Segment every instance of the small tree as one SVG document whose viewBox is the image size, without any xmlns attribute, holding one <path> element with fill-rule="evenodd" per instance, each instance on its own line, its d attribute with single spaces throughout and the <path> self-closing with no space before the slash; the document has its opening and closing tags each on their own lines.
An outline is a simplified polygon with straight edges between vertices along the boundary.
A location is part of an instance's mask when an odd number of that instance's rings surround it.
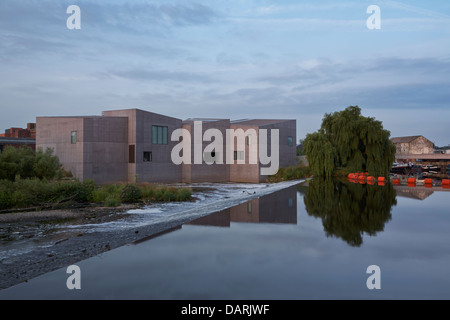
<svg viewBox="0 0 450 320">
<path fill-rule="evenodd" d="M 346 168 L 352 171 L 366 171 L 375 176 L 385 176 L 389 173 L 395 158 L 396 149 L 390 140 L 390 132 L 384 129 L 381 122 L 369 117 L 365 117 L 361 115 L 361 109 L 357 106 L 351 106 L 342 111 L 331 114 L 325 114 L 321 127 L 318 132 L 307 135 L 304 147 L 312 172 L 316 176 L 330 177 L 335 168 Z"/>
<path fill-rule="evenodd" d="M 58 157 L 54 156 L 52 149 L 47 149 L 44 153 L 41 149 L 35 152 L 29 147 L 25 147 L 16 148 L 11 146 L 7 146 L 0 155 L 0 180 L 5 179 L 13 181 L 18 177 L 25 179 L 31 178 L 48 179 L 53 179 L 61 172 L 61 166 Z"/>
</svg>

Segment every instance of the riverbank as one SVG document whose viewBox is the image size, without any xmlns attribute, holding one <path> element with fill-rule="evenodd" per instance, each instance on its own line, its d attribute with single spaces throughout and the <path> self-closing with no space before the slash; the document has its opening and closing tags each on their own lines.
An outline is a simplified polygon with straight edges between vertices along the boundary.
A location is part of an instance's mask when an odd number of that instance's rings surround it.
<svg viewBox="0 0 450 320">
<path fill-rule="evenodd" d="M 4 220 L 0 220 L 2 245 L 8 245 L 7 250 L 3 250 L 0 259 L 0 289 L 4 289 L 60 268 L 65 267 L 124 245 L 150 237 L 177 227 L 195 219 L 297 184 L 302 181 L 289 181 L 272 184 L 203 184 L 189 185 L 193 190 L 193 197 L 195 201 L 184 203 L 162 203 L 155 205 L 128 205 L 115 208 L 89 207 L 80 209 L 19 213 L 14 213 L 0 216 Z M 64 232 L 48 232 L 55 225 L 65 227 Z M 155 218 L 151 217 L 154 211 L 160 214 Z M 36 230 L 34 234 L 29 234 L 30 230 Z M 35 236 L 43 233 L 43 237 Z"/>
</svg>

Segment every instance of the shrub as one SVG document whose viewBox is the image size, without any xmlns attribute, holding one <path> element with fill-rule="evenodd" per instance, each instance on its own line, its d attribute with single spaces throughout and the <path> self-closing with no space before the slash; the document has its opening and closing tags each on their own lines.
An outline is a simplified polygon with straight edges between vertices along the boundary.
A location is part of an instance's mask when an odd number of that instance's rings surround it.
<svg viewBox="0 0 450 320">
<path fill-rule="evenodd" d="M 140 201 L 142 197 L 142 193 L 139 187 L 134 184 L 127 184 L 122 190 L 120 197 L 121 201 L 125 203 L 132 203 Z"/>
<path fill-rule="evenodd" d="M 44 152 L 40 149 L 35 152 L 30 147 L 24 147 L 18 148 L 7 146 L 0 155 L 0 179 L 7 179 L 11 181 L 15 180 L 16 176 L 19 176 L 23 179 L 35 178 L 44 179 L 52 179 L 61 176 L 61 166 L 58 158 L 52 154 L 54 150 L 48 149 Z"/>
<path fill-rule="evenodd" d="M 121 205 L 120 199 L 116 196 L 111 195 L 107 197 L 104 203 L 104 206 L 109 207 L 116 207 Z"/>
</svg>

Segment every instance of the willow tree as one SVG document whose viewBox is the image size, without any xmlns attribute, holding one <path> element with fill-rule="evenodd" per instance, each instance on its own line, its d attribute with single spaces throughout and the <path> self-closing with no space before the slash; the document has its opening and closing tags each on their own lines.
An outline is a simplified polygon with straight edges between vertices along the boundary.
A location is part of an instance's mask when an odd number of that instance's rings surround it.
<svg viewBox="0 0 450 320">
<path fill-rule="evenodd" d="M 385 224 L 392 219 L 391 208 L 397 204 L 395 188 L 390 184 L 383 186 L 344 182 L 338 180 L 334 181 L 330 179 L 313 179 L 307 188 L 304 197 L 305 208 L 308 215 L 319 218 L 321 218 L 326 236 L 340 238 L 352 246 L 358 247 L 362 245 L 363 241 L 363 235 L 375 236 L 378 233 L 384 231 Z"/>
<path fill-rule="evenodd" d="M 346 168 L 351 171 L 363 171 L 375 176 L 386 176 L 390 171 L 393 161 L 394 163 L 396 149 L 390 140 L 390 132 L 384 129 L 381 122 L 369 117 L 365 117 L 361 115 L 361 109 L 357 106 L 349 106 L 345 110 L 329 114 L 325 114 L 321 127 L 318 132 L 307 135 L 305 140 L 304 147 L 312 172 L 316 176 L 331 177 L 335 168 Z"/>
</svg>

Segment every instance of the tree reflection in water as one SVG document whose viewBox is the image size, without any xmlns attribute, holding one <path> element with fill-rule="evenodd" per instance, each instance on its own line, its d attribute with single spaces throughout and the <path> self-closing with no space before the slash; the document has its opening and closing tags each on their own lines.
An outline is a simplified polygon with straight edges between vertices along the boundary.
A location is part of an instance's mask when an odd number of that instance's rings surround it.
<svg viewBox="0 0 450 320">
<path fill-rule="evenodd" d="M 373 237 L 376 233 L 384 230 L 385 223 L 391 219 L 391 210 L 392 206 L 397 204 L 396 199 L 396 193 L 391 183 L 382 186 L 354 183 L 329 179 L 311 180 L 304 196 L 304 201 L 307 213 L 311 216 L 321 218 L 327 237 L 332 236 L 344 239 L 350 246 L 359 247 L 363 242 L 362 236 L 364 232 Z"/>
</svg>

